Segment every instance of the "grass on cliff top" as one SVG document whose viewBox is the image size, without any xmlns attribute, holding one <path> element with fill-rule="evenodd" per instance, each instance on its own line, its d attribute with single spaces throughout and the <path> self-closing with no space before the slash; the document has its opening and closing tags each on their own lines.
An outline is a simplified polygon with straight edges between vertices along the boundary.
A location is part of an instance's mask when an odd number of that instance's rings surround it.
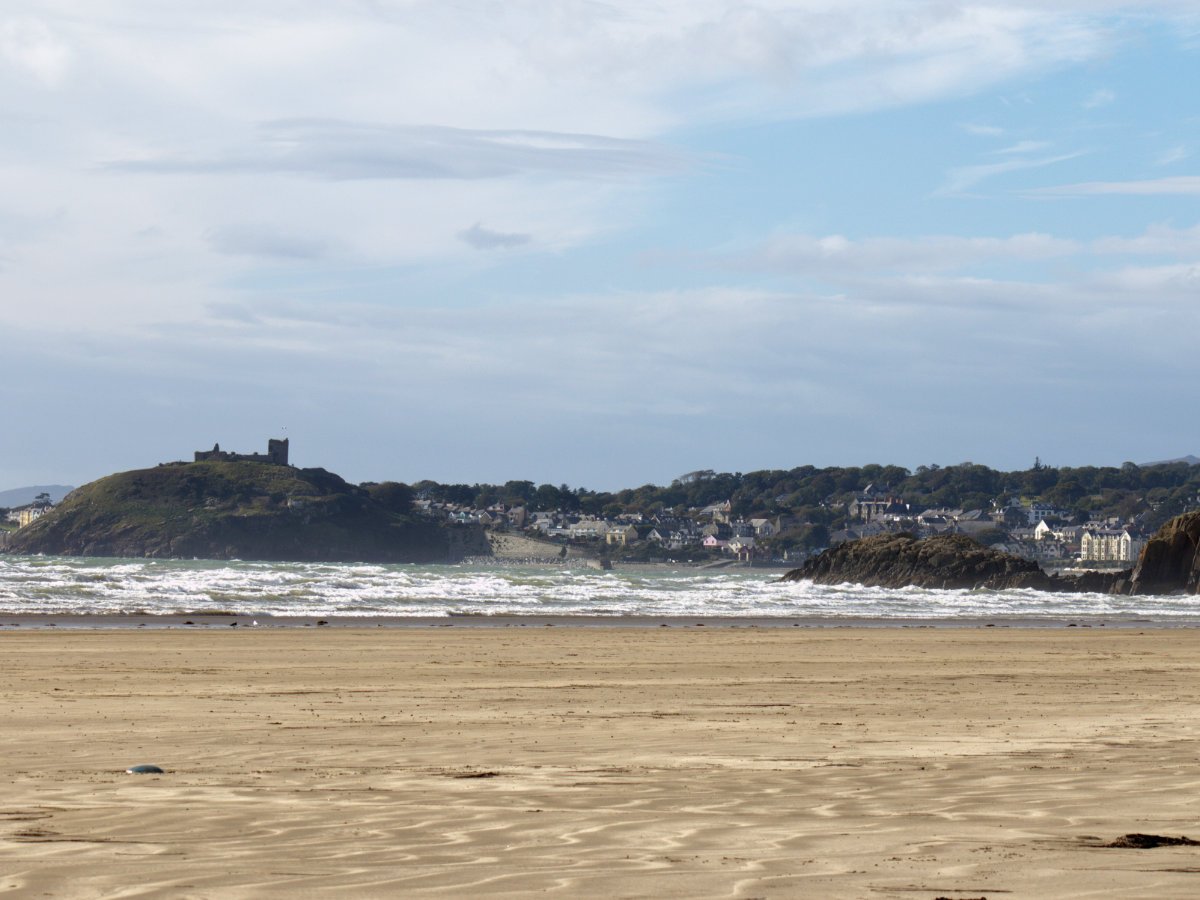
<svg viewBox="0 0 1200 900">
<path fill-rule="evenodd" d="M 9 544 L 19 552 L 151 556 L 173 555 L 275 559 L 377 559 L 391 561 L 445 558 L 447 541 L 439 526 L 418 517 L 407 506 L 408 488 L 400 485 L 375 485 L 370 489 L 350 484 L 323 469 L 301 469 L 254 462 L 205 461 L 169 464 L 111 475 L 76 489 L 50 513 L 18 532 Z"/>
<path fill-rule="evenodd" d="M 153 468 L 113 474 L 77 489 L 60 506 L 61 512 L 86 508 L 94 515 L 115 516 L 127 521 L 159 521 L 186 511 L 203 517 L 232 514 L 259 515 L 271 513 L 286 505 L 289 500 L 318 507 L 332 501 L 355 503 L 363 499 L 361 490 L 322 470 L 307 470 L 252 462 L 204 461 L 192 463 L 168 464 Z"/>
</svg>

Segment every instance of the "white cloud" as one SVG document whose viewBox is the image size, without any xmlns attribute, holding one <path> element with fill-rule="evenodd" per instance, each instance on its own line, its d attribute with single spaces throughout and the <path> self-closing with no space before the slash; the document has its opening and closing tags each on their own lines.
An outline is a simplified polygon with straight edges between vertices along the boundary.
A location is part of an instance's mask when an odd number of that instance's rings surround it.
<svg viewBox="0 0 1200 900">
<path fill-rule="evenodd" d="M 994 285 L 1000 294 L 1007 283 L 1016 286 L 1020 294 L 1033 288 L 1062 296 L 1074 296 L 1080 285 L 1108 284 L 1110 288 L 1130 280 L 1119 272 L 1137 272 L 1162 284 L 1184 281 L 1200 259 L 1200 225 L 1181 229 L 1159 223 L 1132 237 L 1112 235 L 1083 242 L 1042 233 L 1029 233 L 1003 237 L 936 235 L 912 238 L 876 237 L 853 239 L 840 235 L 777 234 L 755 249 L 725 255 L 721 259 L 726 267 L 739 271 L 783 272 L 807 280 L 815 279 L 853 291 L 873 293 L 898 291 L 918 295 L 929 286 L 946 283 Z M 1123 267 L 1122 257 L 1159 256 L 1172 261 L 1161 267 Z M 1009 271 L 1007 278 L 978 272 Z M 1043 271 L 1037 264 L 1056 262 L 1055 268 Z M 995 302 L 1009 302 L 999 296 Z"/>
<path fill-rule="evenodd" d="M 760 0 L 753 4 L 720 0 L 663 0 L 657 4 L 564 0 L 552 7 L 530 0 L 497 5 L 478 2 L 448 5 L 437 0 L 332 5 L 306 2 L 158 4 L 128 0 L 94 0 L 84 13 L 64 0 L 44 0 L 42 18 L 82 47 L 81 60 L 96 90 L 122 88 L 157 106 L 176 104 L 243 122 L 288 118 L 324 118 L 478 129 L 525 129 L 645 137 L 681 123 L 729 117 L 799 115 L 889 107 L 967 93 L 1026 73 L 1091 58 L 1110 44 L 1105 28 L 1075 13 L 1014 4 L 965 4 Z"/>
<path fill-rule="evenodd" d="M 1113 291 L 1143 297 L 1148 293 L 1154 294 L 1159 303 L 1164 299 L 1185 300 L 1189 305 L 1187 312 L 1194 319 L 1195 313 L 1191 307 L 1200 288 L 1200 262 L 1148 267 L 1127 267 L 1098 277 L 1095 283 L 1106 287 Z M 1139 306 L 1148 305 L 1142 301 Z"/>
<path fill-rule="evenodd" d="M 1200 195 L 1200 176 L 1174 176 L 1160 179 L 1079 183 L 1032 189 L 1028 193 L 1038 195 L 1070 196 L 1075 195 Z"/>
<path fill-rule="evenodd" d="M 233 174 L 201 180 L 184 174 L 157 174 L 153 192 L 142 189 L 148 176 L 114 173 L 98 178 L 86 172 L 20 170 L 0 173 L 6 204 L 13 208 L 7 233 L 0 214 L 0 253 L 5 259 L 0 294 L 22 302 L 0 303 L 0 328 L 33 323 L 57 333 L 76 330 L 129 335 L 157 322 L 203 321 L 206 306 L 240 295 L 247 278 L 255 291 L 269 296 L 275 290 L 353 292 L 358 285 L 387 279 L 390 267 L 427 265 L 433 270 L 454 260 L 465 272 L 492 259 L 464 242 L 460 235 L 474 223 L 504 222 L 503 235 L 538 234 L 537 250 L 553 254 L 595 239 L 640 217 L 644 198 L 622 183 L 496 179 L 474 182 L 454 180 L 332 181 Z M 305 281 L 287 289 L 277 273 L 302 265 Z"/>
<path fill-rule="evenodd" d="M 949 171 L 944 182 L 934 193 L 939 196 L 951 196 L 964 194 L 981 182 L 1007 173 L 1050 166 L 1079 157 L 1083 152 L 1074 152 L 1046 157 L 1010 159 L 1002 162 L 973 165 L 954 168 Z"/>
<path fill-rule="evenodd" d="M 1155 160 L 1155 164 L 1159 166 L 1165 166 L 1170 165 L 1188 158 L 1191 154 L 1183 145 L 1177 145 L 1162 152 Z"/>
<path fill-rule="evenodd" d="M 3 247 L 12 288 L 45 297 L 61 286 L 61 300 L 0 313 L 6 320 L 69 306 L 78 294 L 54 260 L 72 259 L 98 310 L 114 303 L 118 319 L 159 314 L 127 280 L 191 280 L 183 294 L 214 294 L 265 259 L 274 265 L 317 257 L 346 265 L 387 266 L 486 257 L 461 237 L 476 223 L 504 223 L 503 235 L 538 235 L 537 250 L 554 253 L 634 222 L 648 204 L 647 182 L 698 169 L 663 138 L 678 126 L 867 110 L 951 97 L 1098 54 L 1111 40 L 1104 26 L 1086 16 L 1021 5 L 759 0 L 665 0 L 654 4 L 566 0 L 550 8 L 540 2 L 446 4 L 437 0 L 335 4 L 288 0 L 165 5 L 142 0 L 14 0 L 0 38 L 3 60 L 31 77 L 0 80 L 5 129 L 0 174 L 6 204 L 61 218 L 53 230 L 21 238 L 39 246 Z M 960 188 L 997 173 L 995 169 L 957 172 Z"/>
<path fill-rule="evenodd" d="M 1013 155 L 1024 154 L 1044 150 L 1050 146 L 1049 142 L 1041 141 L 1024 140 L 1010 146 L 993 151 L 996 155 Z"/>
<path fill-rule="evenodd" d="M 1086 109 L 1094 109 L 1109 105 L 1116 100 L 1116 94 L 1110 90 L 1106 89 L 1099 89 L 1090 94 L 1084 101 L 1082 106 Z"/>
<path fill-rule="evenodd" d="M 963 432 L 999 440 L 1008 429 L 1042 420 L 1042 433 L 1090 431 L 1075 418 L 1055 416 L 1066 396 L 1096 414 L 1112 395 L 1092 401 L 1095 372 L 1114 362 L 1128 369 L 1187 367 L 1197 317 L 1186 268 L 1132 270 L 1056 284 L 926 275 L 863 282 L 836 293 L 765 291 L 723 285 L 696 290 L 578 293 L 555 302 L 515 301 L 497 307 L 395 307 L 388 304 L 291 298 L 256 304 L 257 317 L 161 330 L 154 353 L 170 360 L 168 384 L 217 386 L 230 407 L 250 396 L 272 398 L 271 418 L 313 433 L 306 458 L 355 476 L 336 455 L 323 458 L 314 446 L 335 419 L 353 416 L 359 442 L 415 421 L 441 450 L 408 477 L 437 477 L 457 442 L 443 440 L 466 422 L 485 433 L 499 433 L 516 416 L 529 447 L 522 460 L 536 478 L 550 477 L 564 434 L 572 435 L 574 473 L 560 480 L 600 479 L 633 440 L 651 458 L 665 454 L 675 475 L 684 446 L 715 453 L 727 443 L 732 459 L 752 468 L 746 445 L 765 440 L 803 441 L 808 455 L 835 430 L 849 428 L 860 440 L 886 442 L 896 429 L 937 429 L 943 441 Z M 119 368 L 131 379 L 162 366 L 142 345 L 105 358 L 98 368 Z M 85 359 L 97 376 L 94 348 L 82 349 L 75 339 L 58 346 L 66 370 Z M 463 459 L 457 477 L 484 478 L 477 460 Z M 197 409 L 191 403 L 175 417 L 196 424 Z M 334 440 L 338 454 L 353 453 Z"/>
<path fill-rule="evenodd" d="M 1176 229 L 1166 225 L 1159 224 L 1150 226 L 1143 234 L 1132 238 L 1111 236 L 1095 240 L 1092 244 L 1093 251 L 1102 255 L 1167 255 L 1185 258 L 1200 259 L 1200 224 L 1188 229 Z"/>
<path fill-rule="evenodd" d="M 25 16 L 8 18 L 0 18 L 0 58 L 16 68 L 32 76 L 45 87 L 56 87 L 65 79 L 71 64 L 71 50 L 41 19 Z"/>
<path fill-rule="evenodd" d="M 1030 233 L 1005 238 L 944 236 L 935 236 L 913 239 L 878 237 L 851 241 L 840 235 L 817 237 L 805 235 L 782 235 L 771 239 L 753 259 L 771 266 L 806 273 L 879 274 L 883 272 L 924 272 L 961 269 L 982 263 L 997 261 L 1015 262 L 1044 260 L 1077 254 L 1082 247 L 1078 242 L 1056 238 L 1047 234 Z"/>
<path fill-rule="evenodd" d="M 882 109 L 970 94 L 1018 75 L 1085 60 L 1102 51 L 1109 41 L 1103 30 L 1081 18 L 1027 6 L 975 4 L 892 4 L 856 3 L 785 9 L 769 20 L 760 19 L 759 57 L 772 60 L 776 74 L 772 82 L 735 81 L 712 93 L 714 112 L 767 113 L 768 117 L 826 115 Z M 728 53 L 715 45 L 706 51 L 720 61 Z M 783 59 L 775 48 L 781 45 L 793 48 Z"/>
<path fill-rule="evenodd" d="M 680 446 L 795 447 L 879 418 L 875 447 L 897 430 L 944 433 L 961 408 L 987 407 L 971 391 L 998 384 L 995 406 L 962 427 L 981 435 L 1020 430 L 1043 373 L 1019 373 L 1022 346 L 1065 368 L 1108 357 L 1149 362 L 1191 339 L 1195 229 L 1158 228 L 1090 243 L 1043 233 L 1050 221 L 995 220 L 1008 236 L 843 237 L 872 226 L 847 180 L 844 209 L 805 193 L 802 177 L 772 190 L 750 174 L 736 182 L 675 148 L 682 141 L 736 148 L 757 124 L 929 104 L 1017 86 L 1029 92 L 1021 108 L 937 106 L 896 126 L 946 128 L 945 115 L 970 117 L 964 132 L 1011 145 L 948 173 L 942 194 L 964 193 L 990 178 L 1071 159 L 1026 140 L 1039 77 L 1119 48 L 1121 16 L 1186 15 L 1195 3 L 836 0 L 577 0 L 316 2 L 311 0 L 164 2 L 144 0 L 8 0 L 0 26 L 0 333 L 44 361 L 58 394 L 12 378 L 4 388 L 15 416 L 69 408 L 94 432 L 145 440 L 140 403 L 178 403 L 177 429 L 194 429 L 197 406 L 215 427 L 233 406 L 280 405 L 325 433 L 331 409 L 349 428 L 421 420 L 402 439 L 436 441 L 468 421 L 493 424 L 505 443 L 523 439 L 510 426 L 537 419 L 531 450 L 556 445 L 567 417 L 576 446 L 597 448 L 586 464 L 608 465 L 644 436 L 647 456 Z M 915 196 L 888 147 L 846 147 L 847 158 L 896 172 L 897 191 L 880 202 L 925 204 L 912 221 L 927 222 L 950 205 Z M 704 244 L 762 232 L 792 212 L 813 234 L 779 236 L 733 262 L 701 256 Z M 1058 193 L 1200 193 L 1195 177 L 1065 186 Z M 914 376 L 863 363 L 845 348 L 879 333 Z M 633 234 L 652 255 L 695 258 L 697 265 L 637 272 Z M 724 261 L 720 276 L 774 286 L 653 290 L 646 285 L 702 285 Z M 898 391 L 948 404 L 942 409 L 878 404 Z M 826 292 L 777 287 L 814 271 L 834 285 Z M 1173 315 L 1175 326 L 1154 340 L 1141 322 Z M 685 207 L 662 210 L 683 192 L 712 206 Z M 804 440 L 778 423 L 819 422 Z M 1113 268 L 1135 256 L 1162 266 Z M 908 210 L 881 208 L 891 222 Z"/>
<path fill-rule="evenodd" d="M 393 126 L 328 120 L 274 121 L 261 126 L 259 139 L 213 156 L 161 155 L 107 162 L 103 169 L 130 173 L 214 175 L 236 173 L 297 175 L 334 180 L 381 179 L 477 179 L 510 177 L 520 175 L 543 175 L 568 178 L 661 175 L 680 172 L 686 166 L 683 154 L 649 142 L 613 139 L 595 135 L 540 132 L 474 130 L 426 126 Z"/>
</svg>

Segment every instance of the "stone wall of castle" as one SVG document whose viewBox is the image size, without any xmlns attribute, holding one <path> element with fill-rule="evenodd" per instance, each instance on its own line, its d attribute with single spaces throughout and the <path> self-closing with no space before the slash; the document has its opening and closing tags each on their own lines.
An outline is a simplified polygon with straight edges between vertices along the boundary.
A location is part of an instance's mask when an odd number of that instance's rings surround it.
<svg viewBox="0 0 1200 900">
<path fill-rule="evenodd" d="M 288 466 L 289 446 L 289 439 L 268 439 L 268 450 L 266 454 L 243 454 L 221 450 L 218 443 L 209 451 L 195 451 L 195 462 L 215 460 L 220 461 L 242 461 L 257 462 Z"/>
</svg>

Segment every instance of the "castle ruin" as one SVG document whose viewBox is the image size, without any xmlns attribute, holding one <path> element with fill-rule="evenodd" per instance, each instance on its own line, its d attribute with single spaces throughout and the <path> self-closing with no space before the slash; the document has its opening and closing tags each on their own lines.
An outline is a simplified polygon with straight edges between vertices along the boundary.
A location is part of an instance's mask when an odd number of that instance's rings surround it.
<svg viewBox="0 0 1200 900">
<path fill-rule="evenodd" d="M 214 444 L 212 451 L 195 451 L 195 461 L 243 461 L 264 463 L 288 466 L 289 440 L 285 439 L 269 439 L 267 453 L 263 454 L 258 453 L 244 454 L 220 450 L 219 444 Z"/>
</svg>

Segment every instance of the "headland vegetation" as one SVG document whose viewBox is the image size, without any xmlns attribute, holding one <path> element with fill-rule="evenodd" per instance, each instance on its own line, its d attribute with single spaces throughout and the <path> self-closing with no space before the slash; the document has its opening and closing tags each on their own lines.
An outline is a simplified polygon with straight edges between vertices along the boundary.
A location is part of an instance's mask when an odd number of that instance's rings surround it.
<svg viewBox="0 0 1200 900">
<path fill-rule="evenodd" d="M 107 476 L 73 491 L 62 503 L 8 536 L 9 553 L 82 556 L 225 559 L 293 561 L 440 562 L 487 551 L 487 543 L 478 529 L 457 529 L 414 513 L 409 488 L 395 484 L 353 485 L 319 467 L 306 469 L 246 461 L 205 460 L 188 463 L 174 463 Z"/>
</svg>

